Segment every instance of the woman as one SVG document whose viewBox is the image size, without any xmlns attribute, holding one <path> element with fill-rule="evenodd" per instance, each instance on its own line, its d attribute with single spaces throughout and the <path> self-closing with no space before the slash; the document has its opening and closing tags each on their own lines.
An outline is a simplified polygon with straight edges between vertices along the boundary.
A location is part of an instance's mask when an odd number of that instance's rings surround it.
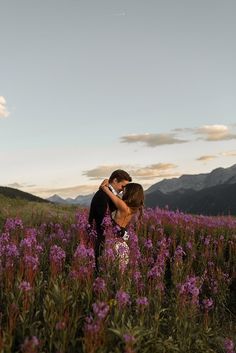
<svg viewBox="0 0 236 353">
<path fill-rule="evenodd" d="M 115 243 L 115 248 L 117 252 L 120 262 L 120 266 L 127 265 L 129 258 L 129 248 L 125 240 L 128 240 L 129 237 L 126 228 L 131 221 L 134 215 L 139 214 L 139 218 L 141 218 L 143 209 L 144 201 L 144 193 L 143 189 L 141 185 L 136 183 L 130 183 L 125 186 L 123 192 L 123 197 L 122 199 L 115 195 L 113 193 L 109 188 L 109 183 L 108 179 L 105 179 L 100 186 L 100 187 L 109 197 L 116 206 L 117 210 L 112 213 L 112 219 L 115 226 L 117 239 Z"/>
</svg>

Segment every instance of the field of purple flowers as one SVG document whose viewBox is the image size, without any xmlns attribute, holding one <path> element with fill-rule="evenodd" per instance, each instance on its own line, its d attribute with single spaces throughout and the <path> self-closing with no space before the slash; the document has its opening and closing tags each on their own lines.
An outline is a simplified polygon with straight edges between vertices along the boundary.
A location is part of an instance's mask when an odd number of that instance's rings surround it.
<svg viewBox="0 0 236 353">
<path fill-rule="evenodd" d="M 114 238 L 111 226 L 106 224 L 106 244 L 100 263 L 102 267 L 98 277 L 94 275 L 95 262 L 91 236 L 87 236 L 87 210 L 82 210 L 77 213 L 73 223 L 68 220 L 58 223 L 52 221 L 39 224 L 35 227 L 24 224 L 20 218 L 8 218 L 0 232 L 0 353 L 20 352 L 25 353 L 76 353 L 80 352 L 93 353 L 97 352 L 108 353 L 182 352 L 186 353 L 235 352 L 236 330 L 236 299 L 235 286 L 236 256 L 236 219 L 229 217 L 216 217 L 192 216 L 181 213 L 157 209 L 147 209 L 144 213 L 143 223 L 134 222 L 129 229 L 130 237 L 128 243 L 130 251 L 128 264 L 122 265 L 114 249 Z"/>
</svg>

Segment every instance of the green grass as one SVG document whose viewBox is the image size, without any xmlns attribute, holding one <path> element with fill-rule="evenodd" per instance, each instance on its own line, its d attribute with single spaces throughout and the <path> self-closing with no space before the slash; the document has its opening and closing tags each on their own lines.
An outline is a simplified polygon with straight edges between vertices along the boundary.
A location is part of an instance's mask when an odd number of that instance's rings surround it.
<svg viewBox="0 0 236 353">
<path fill-rule="evenodd" d="M 66 219 L 69 220 L 73 220 L 76 212 L 79 208 L 78 206 L 70 205 L 57 205 L 52 203 L 32 202 L 16 198 L 14 199 L 6 197 L 0 194 L 0 230 L 5 222 L 6 218 L 11 218 L 18 217 L 22 219 L 24 224 L 27 224 L 27 226 L 36 226 L 42 223 L 50 221 L 56 222 L 60 222 Z"/>
</svg>

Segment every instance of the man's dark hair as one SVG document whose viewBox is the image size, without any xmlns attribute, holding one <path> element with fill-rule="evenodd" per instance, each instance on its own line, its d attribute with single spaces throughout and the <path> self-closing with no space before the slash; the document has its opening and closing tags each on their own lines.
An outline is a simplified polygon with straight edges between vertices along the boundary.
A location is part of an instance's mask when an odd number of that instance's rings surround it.
<svg viewBox="0 0 236 353">
<path fill-rule="evenodd" d="M 117 179 L 117 182 L 120 182 L 124 180 L 131 182 L 132 180 L 131 176 L 125 171 L 123 170 L 118 169 L 118 170 L 113 171 L 109 179 L 109 182 L 111 182 L 115 179 Z"/>
</svg>

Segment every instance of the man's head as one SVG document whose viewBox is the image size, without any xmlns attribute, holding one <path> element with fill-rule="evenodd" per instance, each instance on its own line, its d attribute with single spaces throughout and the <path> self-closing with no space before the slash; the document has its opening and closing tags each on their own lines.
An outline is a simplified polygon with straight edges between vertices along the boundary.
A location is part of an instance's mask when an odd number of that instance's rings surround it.
<svg viewBox="0 0 236 353">
<path fill-rule="evenodd" d="M 120 170 L 115 170 L 111 175 L 109 179 L 109 182 L 112 186 L 118 193 L 122 191 L 127 184 L 132 181 L 132 179 L 131 177 L 126 171 L 122 170 L 118 169 Z"/>
</svg>

